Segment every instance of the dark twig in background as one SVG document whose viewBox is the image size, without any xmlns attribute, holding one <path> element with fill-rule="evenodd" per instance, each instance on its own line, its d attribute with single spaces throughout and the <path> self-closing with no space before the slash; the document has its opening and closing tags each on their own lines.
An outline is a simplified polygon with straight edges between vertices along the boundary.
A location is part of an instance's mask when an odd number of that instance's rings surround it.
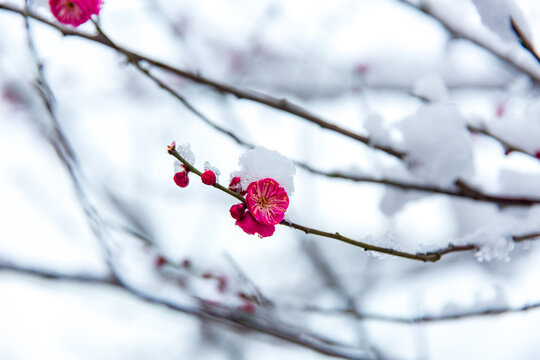
<svg viewBox="0 0 540 360">
<path fill-rule="evenodd" d="M 400 3 L 404 4 L 425 14 L 439 23 L 448 33 L 457 38 L 465 39 L 486 50 L 513 68 L 531 77 L 536 82 L 540 82 L 540 67 L 536 67 L 536 70 L 532 67 L 525 64 L 515 59 L 512 53 L 495 46 L 476 34 L 463 31 L 458 25 L 451 22 L 436 12 L 434 8 L 429 2 L 424 0 L 419 2 L 419 5 L 413 3 L 408 0 L 395 0 Z"/>
</svg>

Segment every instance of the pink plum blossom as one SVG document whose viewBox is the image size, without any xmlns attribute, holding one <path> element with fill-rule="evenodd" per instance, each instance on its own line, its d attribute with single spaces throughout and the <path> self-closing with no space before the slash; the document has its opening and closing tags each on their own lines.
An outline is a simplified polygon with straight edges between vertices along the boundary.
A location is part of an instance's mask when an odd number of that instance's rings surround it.
<svg viewBox="0 0 540 360">
<path fill-rule="evenodd" d="M 249 212 L 245 212 L 243 217 L 241 219 L 237 220 L 235 224 L 239 226 L 242 230 L 248 234 L 252 235 L 256 233 L 261 237 L 267 237 L 273 235 L 276 226 L 272 225 L 263 224 L 255 220 L 255 218 Z"/>
<path fill-rule="evenodd" d="M 99 13 L 102 2 L 101 0 L 49 0 L 50 10 L 59 22 L 77 27 L 90 19 L 93 14 L 97 14 Z"/>
<path fill-rule="evenodd" d="M 280 223 L 283 219 L 289 204 L 289 199 L 286 191 L 282 188 L 278 182 L 270 178 L 266 178 L 261 180 L 253 182 L 248 186 L 246 197 L 247 208 L 256 221 L 262 224 L 269 225 L 274 225 Z"/>
<path fill-rule="evenodd" d="M 235 224 L 239 226 L 242 230 L 248 234 L 252 235 L 257 233 L 261 237 L 265 237 L 270 236 L 274 233 L 275 229 L 275 225 L 268 225 L 260 223 L 254 219 L 254 217 L 248 212 L 246 212 L 246 206 L 242 203 L 234 205 L 230 208 L 230 213 L 233 218 L 237 220 Z"/>
</svg>

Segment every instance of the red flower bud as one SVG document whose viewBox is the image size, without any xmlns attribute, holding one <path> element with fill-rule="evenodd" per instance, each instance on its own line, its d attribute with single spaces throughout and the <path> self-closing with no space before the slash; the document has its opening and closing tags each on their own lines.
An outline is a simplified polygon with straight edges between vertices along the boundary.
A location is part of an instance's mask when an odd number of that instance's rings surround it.
<svg viewBox="0 0 540 360">
<path fill-rule="evenodd" d="M 227 287 L 228 280 L 226 276 L 224 275 L 220 275 L 216 277 L 216 278 L 218 282 L 218 290 L 220 293 L 224 293 Z"/>
<path fill-rule="evenodd" d="M 157 255 L 154 261 L 155 261 L 156 268 L 157 267 L 161 267 L 167 263 L 167 260 L 161 255 Z"/>
<path fill-rule="evenodd" d="M 174 175 L 174 181 L 178 187 L 184 188 L 188 186 L 189 182 L 189 178 L 187 172 L 183 171 L 185 172 L 179 172 Z"/>
<path fill-rule="evenodd" d="M 171 152 L 176 150 L 176 142 L 174 141 L 169 145 L 167 146 L 168 152 Z"/>
<path fill-rule="evenodd" d="M 245 205 L 242 203 L 238 203 L 240 204 L 233 205 L 230 209 L 230 213 L 233 218 L 237 220 L 241 220 L 243 218 L 245 210 Z"/>
<path fill-rule="evenodd" d="M 210 170 L 207 170 L 201 174 L 201 179 L 204 184 L 209 185 L 214 185 L 216 182 L 216 176 L 214 172 Z"/>
<path fill-rule="evenodd" d="M 244 300 L 244 302 L 240 307 L 239 305 L 238 309 L 252 314 L 256 312 L 256 308 L 254 304 L 252 302 Z"/>
<path fill-rule="evenodd" d="M 242 189 L 240 182 L 241 182 L 241 178 L 237 176 L 232 179 L 229 185 L 229 190 L 239 193 L 243 195 L 247 192 L 246 191 Z"/>
</svg>

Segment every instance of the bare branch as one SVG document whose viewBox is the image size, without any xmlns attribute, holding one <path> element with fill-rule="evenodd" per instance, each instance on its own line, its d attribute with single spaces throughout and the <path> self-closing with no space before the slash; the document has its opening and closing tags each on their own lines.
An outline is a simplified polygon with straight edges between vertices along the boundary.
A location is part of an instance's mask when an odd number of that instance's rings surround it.
<svg viewBox="0 0 540 360">
<path fill-rule="evenodd" d="M 531 157 L 537 158 L 535 154 L 533 154 L 522 148 L 516 145 L 512 144 L 500 137 L 492 133 L 487 129 L 478 127 L 471 125 L 467 125 L 467 129 L 472 133 L 481 134 L 491 138 L 496 141 L 499 142 L 504 149 L 505 153 L 507 154 L 511 152 L 518 152 L 527 155 Z"/>
<path fill-rule="evenodd" d="M 388 146 L 372 144 L 369 137 L 354 132 L 327 121 L 321 117 L 286 99 L 279 98 L 266 94 L 250 90 L 245 90 L 207 78 L 201 75 L 180 69 L 151 58 L 126 49 L 114 43 L 102 33 L 95 35 L 86 34 L 54 23 L 32 12 L 21 9 L 5 4 L 0 4 L 1 9 L 27 16 L 56 29 L 61 32 L 64 36 L 73 36 L 83 38 L 109 47 L 125 55 L 130 63 L 136 63 L 145 62 L 175 75 L 189 79 L 197 83 L 205 85 L 210 87 L 221 93 L 225 93 L 233 95 L 239 99 L 244 99 L 259 103 L 296 116 L 323 128 L 340 134 L 401 159 L 405 156 L 403 153 Z"/>
<path fill-rule="evenodd" d="M 426 262 L 437 262 L 445 255 L 451 253 L 467 251 L 476 251 L 481 248 L 477 245 L 473 244 L 459 245 L 455 245 L 451 244 L 444 248 L 422 253 L 410 253 L 394 249 L 377 246 L 360 241 L 344 236 L 337 232 L 333 233 L 313 228 L 295 223 L 284 219 L 280 224 L 303 232 L 306 234 L 310 234 L 333 239 L 347 243 L 354 246 L 359 247 L 367 251 L 372 251 L 409 259 Z M 177 159 L 189 168 L 189 170 L 199 176 L 202 175 L 200 171 L 187 161 L 173 148 L 169 146 L 168 153 Z M 245 203 L 245 199 L 241 195 L 226 188 L 218 183 L 211 186 L 228 194 L 236 198 Z M 511 237 L 513 241 L 518 242 L 535 238 L 540 237 L 540 233 L 535 233 Z"/>
<path fill-rule="evenodd" d="M 83 273 L 66 273 L 29 266 L 25 266 L 11 262 L 1 261 L 0 264 L 0 271 L 5 271 L 40 277 L 46 279 L 82 283 L 99 284 L 115 286 L 121 286 L 120 282 L 111 274 L 107 276 L 101 276 Z"/>
<path fill-rule="evenodd" d="M 426 1 L 421 1 L 421 5 L 416 5 L 407 0 L 395 0 L 410 7 L 422 12 L 436 21 L 453 36 L 458 38 L 462 38 L 467 40 L 488 51 L 507 64 L 521 72 L 526 74 L 529 76 L 536 82 L 540 82 L 540 68 L 534 68 L 526 64 L 515 59 L 512 52 L 509 51 L 488 41 L 483 37 L 473 33 L 466 32 L 458 26 L 436 12 L 434 8 Z"/>
<path fill-rule="evenodd" d="M 362 321 L 375 321 L 396 323 L 405 324 L 416 324 L 433 323 L 447 321 L 461 320 L 473 318 L 509 314 L 523 312 L 540 308 L 540 302 L 525 305 L 518 307 L 501 307 L 491 308 L 441 315 L 427 315 L 416 317 L 404 317 L 370 313 L 360 313 L 351 308 L 339 309 L 328 309 L 312 306 L 308 306 L 301 308 L 296 308 L 289 306 L 285 306 L 286 309 L 292 309 L 302 311 L 319 313 L 333 315 L 340 315 L 351 316 Z"/>
</svg>

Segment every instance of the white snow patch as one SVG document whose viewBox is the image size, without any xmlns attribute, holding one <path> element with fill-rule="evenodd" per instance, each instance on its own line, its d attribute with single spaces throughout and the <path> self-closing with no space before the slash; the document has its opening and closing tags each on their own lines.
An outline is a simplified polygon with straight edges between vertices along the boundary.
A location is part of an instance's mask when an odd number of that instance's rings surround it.
<svg viewBox="0 0 540 360">
<path fill-rule="evenodd" d="M 174 172 L 175 174 L 179 172 L 183 172 L 184 170 L 183 165 L 179 160 L 175 159 L 173 163 L 174 168 Z"/>
<path fill-rule="evenodd" d="M 540 150 L 540 97 L 530 104 L 523 111 L 517 110 L 511 111 L 499 120 L 489 124 L 489 130 L 496 135 L 501 137 L 508 142 L 520 147 L 533 154 Z"/>
<path fill-rule="evenodd" d="M 410 202 L 416 201 L 426 197 L 426 193 L 421 192 L 417 191 L 408 191 L 397 188 L 391 187 L 386 187 L 384 195 L 380 203 L 380 210 L 387 216 L 392 216 L 399 212 Z"/>
<path fill-rule="evenodd" d="M 387 128 L 385 127 L 383 119 L 380 115 L 373 114 L 366 117 L 364 122 L 364 126 L 368 132 L 371 143 L 381 145 L 385 145 L 390 143 L 390 134 Z"/>
<path fill-rule="evenodd" d="M 508 196 L 525 197 L 533 197 L 540 198 L 540 174 L 533 174 L 529 173 L 502 169 L 499 175 L 499 181 L 502 189 L 501 192 Z"/>
<path fill-rule="evenodd" d="M 531 36 L 531 32 L 526 23 L 525 17 L 519 7 L 511 0 L 471 0 L 477 10 L 483 24 L 488 28 L 499 36 L 503 40 L 509 42 L 515 42 L 519 40 L 511 26 L 511 18 L 530 43 Z"/>
<path fill-rule="evenodd" d="M 178 145 L 177 144 L 176 150 L 182 158 L 183 158 L 189 163 L 194 166 L 196 159 L 196 158 L 193 152 L 192 152 L 190 144 L 186 143 Z"/>
<path fill-rule="evenodd" d="M 271 178 L 277 181 L 285 190 L 290 197 L 294 192 L 294 177 L 296 170 L 294 165 L 291 160 L 276 151 L 270 150 L 263 147 L 257 147 L 247 151 L 239 158 L 240 171 L 233 173 L 232 176 L 240 176 L 241 180 L 241 187 L 246 190 L 250 183 L 266 178 Z"/>
<path fill-rule="evenodd" d="M 513 229 L 519 228 L 520 222 L 508 216 L 500 216 L 494 221 L 490 222 L 474 231 L 465 235 L 455 243 L 459 245 L 466 244 L 474 244 L 480 248 L 475 254 L 478 261 L 482 262 L 496 260 L 510 261 L 509 253 L 514 249 L 515 245 L 511 235 L 516 234 Z"/>
<path fill-rule="evenodd" d="M 368 244 L 374 245 L 385 248 L 389 249 L 398 250 L 398 243 L 396 239 L 395 233 L 391 231 L 388 231 L 384 233 L 379 235 L 370 235 L 364 238 L 362 241 Z M 392 256 L 392 255 L 387 254 L 375 251 L 367 251 L 368 255 L 382 260 Z"/>
<path fill-rule="evenodd" d="M 415 115 L 405 119 L 399 126 L 402 131 L 408 167 L 413 174 L 434 184 L 445 187 L 453 184 L 455 180 L 472 172 L 473 166 L 473 160 L 471 147 L 468 136 L 465 120 L 456 107 L 452 105 L 438 104 L 430 104 L 420 107 Z"/>
<path fill-rule="evenodd" d="M 436 74 L 430 74 L 420 78 L 414 83 L 411 92 L 416 96 L 431 102 L 435 102 L 445 100 L 448 96 L 448 90 L 445 83 L 443 79 L 440 75 Z"/>
</svg>

